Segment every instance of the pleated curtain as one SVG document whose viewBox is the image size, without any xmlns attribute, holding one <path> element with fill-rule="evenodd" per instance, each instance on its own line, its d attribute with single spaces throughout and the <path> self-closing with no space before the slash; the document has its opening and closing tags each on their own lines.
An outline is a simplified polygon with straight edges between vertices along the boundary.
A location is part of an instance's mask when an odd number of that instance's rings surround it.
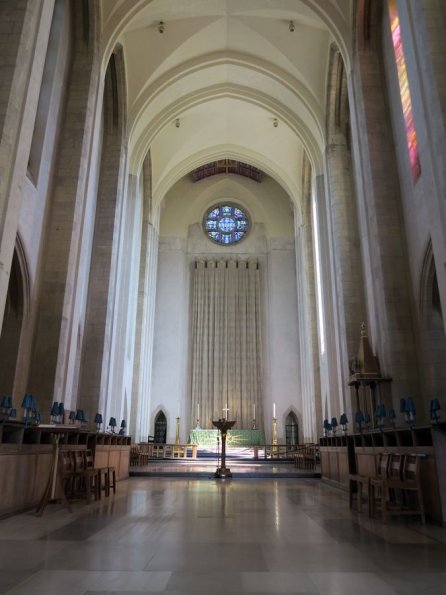
<svg viewBox="0 0 446 595">
<path fill-rule="evenodd" d="M 237 422 L 235 428 L 250 429 L 255 412 L 258 429 L 263 427 L 261 388 L 261 354 L 260 279 L 257 259 L 243 260 L 197 260 L 194 264 L 193 274 L 192 357 L 191 423 L 194 428 L 199 414 L 201 428 L 212 428 L 212 419 L 226 417 L 225 408 L 229 408 L 228 417 Z"/>
</svg>

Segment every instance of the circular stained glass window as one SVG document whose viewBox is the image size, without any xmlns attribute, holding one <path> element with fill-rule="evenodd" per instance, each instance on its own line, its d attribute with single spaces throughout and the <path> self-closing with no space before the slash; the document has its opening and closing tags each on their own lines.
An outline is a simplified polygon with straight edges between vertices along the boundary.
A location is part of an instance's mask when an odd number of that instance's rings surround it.
<svg viewBox="0 0 446 595">
<path fill-rule="evenodd" d="M 211 240 L 219 244 L 228 245 L 236 243 L 242 240 L 246 235 L 249 229 L 250 225 L 248 217 L 245 211 L 238 206 L 226 203 L 222 203 L 214 206 L 206 212 L 203 222 L 204 231 Z"/>
</svg>

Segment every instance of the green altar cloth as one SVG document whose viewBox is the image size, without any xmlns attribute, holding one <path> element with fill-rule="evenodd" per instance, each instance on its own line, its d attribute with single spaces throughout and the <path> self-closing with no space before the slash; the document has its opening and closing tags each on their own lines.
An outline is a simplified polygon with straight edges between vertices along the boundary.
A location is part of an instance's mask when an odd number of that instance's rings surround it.
<svg viewBox="0 0 446 595">
<path fill-rule="evenodd" d="M 264 432 L 260 430 L 248 430 L 232 429 L 227 432 L 226 446 L 231 447 L 262 446 L 265 444 Z M 190 432 L 188 443 L 191 444 L 197 444 L 198 446 L 215 447 L 217 446 L 217 438 L 219 434 L 219 430 L 215 429 L 195 429 Z"/>
</svg>

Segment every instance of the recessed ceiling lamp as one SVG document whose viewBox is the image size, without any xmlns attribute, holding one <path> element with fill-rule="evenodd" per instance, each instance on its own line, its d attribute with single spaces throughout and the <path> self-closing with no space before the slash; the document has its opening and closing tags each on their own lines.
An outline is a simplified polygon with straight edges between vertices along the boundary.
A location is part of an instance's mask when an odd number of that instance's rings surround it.
<svg viewBox="0 0 446 595">
<path fill-rule="evenodd" d="M 163 21 L 160 21 L 158 25 L 158 32 L 161 34 L 163 34 L 165 29 L 165 25 Z"/>
<path fill-rule="evenodd" d="M 289 23 L 289 30 L 290 32 L 294 32 L 295 30 L 295 25 L 294 21 L 290 20 Z"/>
</svg>

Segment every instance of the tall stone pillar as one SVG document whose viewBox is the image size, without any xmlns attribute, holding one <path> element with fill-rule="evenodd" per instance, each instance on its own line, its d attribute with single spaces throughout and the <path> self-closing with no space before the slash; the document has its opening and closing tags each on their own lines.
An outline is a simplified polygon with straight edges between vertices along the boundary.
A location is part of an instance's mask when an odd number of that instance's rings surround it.
<svg viewBox="0 0 446 595">
<path fill-rule="evenodd" d="M 317 230 L 313 227 L 315 250 L 318 243 L 320 275 L 319 281 L 321 288 L 320 294 L 321 308 L 321 313 L 318 319 L 320 342 L 320 364 L 322 411 L 323 417 L 331 417 L 341 415 L 345 402 L 345 390 L 340 369 L 340 359 L 341 357 L 338 336 L 340 326 L 338 309 L 336 279 L 330 207 L 326 189 L 326 178 L 322 175 L 313 177 L 312 193 L 316 208 L 316 218 L 315 223 Z"/>
<path fill-rule="evenodd" d="M 415 60 L 408 60 L 408 72 L 410 81 L 414 80 L 420 83 L 411 87 L 414 103 L 418 113 L 422 114 L 425 126 L 416 128 L 422 146 L 421 149 L 424 160 L 423 168 L 429 167 L 433 170 L 428 172 L 434 191 L 423 194 L 423 200 L 428 218 L 434 258 L 437 270 L 437 279 L 443 316 L 444 328 L 446 334 L 446 277 L 443 265 L 446 261 L 446 86 L 446 74 L 444 66 L 446 58 L 446 3 L 436 0 L 410 0 L 400 6 L 400 19 L 404 34 L 413 38 L 412 54 Z M 420 94 L 419 89 L 424 90 Z"/>
<path fill-rule="evenodd" d="M 328 184 L 330 227 L 332 236 L 335 291 L 333 295 L 338 313 L 339 326 L 336 330 L 336 340 L 339 352 L 339 374 L 344 390 L 343 394 L 348 395 L 347 385 L 350 374 L 349 361 L 356 356 L 357 344 L 362 322 L 365 318 L 362 264 L 353 173 L 353 167 L 349 144 L 349 108 L 345 67 L 339 51 L 335 46 L 331 48 L 327 96 L 327 137 L 326 160 Z M 352 393 L 349 398 L 340 401 L 338 414 L 346 412 L 350 420 L 352 417 Z"/>
<path fill-rule="evenodd" d="M 303 165 L 302 202 L 300 212 L 295 214 L 296 275 L 297 279 L 297 291 L 299 326 L 300 366 L 300 387 L 302 398 L 302 442 L 308 442 L 317 441 L 322 423 L 318 337 L 316 313 L 316 301 L 314 267 L 312 222 L 311 215 L 311 193 L 312 175 L 310 161 L 305 156 Z"/>
<path fill-rule="evenodd" d="M 372 348 L 379 358 L 382 374 L 393 378 L 392 391 L 395 402 L 400 397 L 418 392 L 419 375 L 418 364 L 414 347 L 414 334 L 411 307 L 407 250 L 396 161 L 387 101 L 383 79 L 381 52 L 381 2 L 371 2 L 370 38 L 357 45 L 353 58 L 352 76 L 348 81 L 352 130 L 352 142 L 357 190 L 359 222 L 367 307 Z"/>
<path fill-rule="evenodd" d="M 110 351 L 113 307 L 112 301 L 115 294 L 117 259 L 117 250 L 122 209 L 126 163 L 126 152 L 124 142 L 125 107 L 121 96 L 125 94 L 123 65 L 122 56 L 113 54 L 106 73 L 104 93 L 104 131 L 96 209 L 94 234 L 91 258 L 84 339 L 78 396 L 78 407 L 85 411 L 91 420 L 96 412 L 102 412 L 107 397 L 105 387 L 110 364 Z M 114 81 L 118 81 L 117 88 L 114 88 Z"/>
<path fill-rule="evenodd" d="M 136 441 L 146 441 L 150 432 L 150 404 L 152 373 L 153 342 L 158 250 L 158 234 L 153 222 L 152 203 L 152 178 L 150 152 L 144 162 L 142 171 L 143 179 L 142 197 L 143 205 L 139 275 L 138 299 L 135 334 L 135 347 L 131 423 Z"/>
<path fill-rule="evenodd" d="M 0 332 L 2 325 L 4 310 L 8 288 L 22 197 L 22 186 L 26 173 L 40 88 L 55 0 L 18 0 L 14 2 L 0 2 L 0 9 L 0 202 Z"/>
<path fill-rule="evenodd" d="M 67 88 L 65 116 L 61 128 L 57 160 L 54 169 L 52 193 L 46 233 L 46 243 L 41 255 L 40 288 L 37 321 L 28 382 L 29 391 L 36 395 L 42 412 L 53 400 L 62 401 L 70 407 L 72 395 L 67 383 L 71 358 L 75 356 L 76 342 L 81 342 L 82 316 L 79 291 L 87 285 L 88 271 L 85 262 L 91 243 L 91 232 L 88 226 L 91 214 L 88 209 L 95 197 L 95 164 L 100 118 L 102 96 L 99 63 L 99 43 L 96 36 L 97 2 L 88 3 L 89 11 L 84 11 L 82 3 L 73 3 L 73 60 Z"/>
</svg>

